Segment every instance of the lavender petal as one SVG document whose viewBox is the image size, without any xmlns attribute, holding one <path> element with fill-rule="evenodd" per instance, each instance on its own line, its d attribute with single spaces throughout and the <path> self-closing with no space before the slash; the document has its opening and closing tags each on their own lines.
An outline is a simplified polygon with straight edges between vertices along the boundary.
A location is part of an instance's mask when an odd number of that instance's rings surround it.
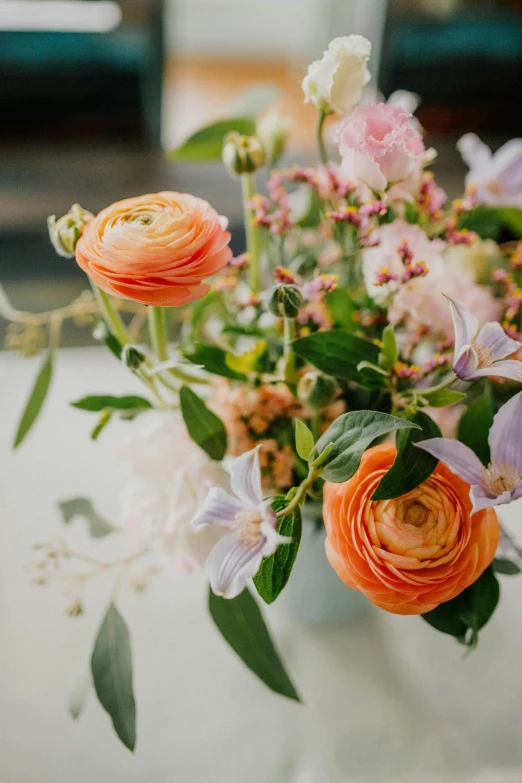
<svg viewBox="0 0 522 783">
<path fill-rule="evenodd" d="M 472 374 L 472 376 L 467 380 L 475 380 L 482 377 L 493 376 L 503 377 L 520 382 L 522 383 L 522 361 L 514 360 L 501 360 L 488 367 L 476 370 Z"/>
<path fill-rule="evenodd" d="M 498 496 L 493 496 L 483 487 L 479 485 L 472 485 L 470 492 L 470 498 L 473 506 L 472 513 L 476 513 L 487 508 L 511 502 L 511 495 L 509 492 L 505 492 Z"/>
<path fill-rule="evenodd" d="M 248 582 L 258 572 L 263 556 L 264 538 L 260 538 L 259 545 L 246 547 L 238 539 L 235 534 L 231 533 L 224 536 L 213 548 L 207 560 L 206 567 L 212 589 L 215 594 L 230 599 L 235 597 L 241 593 Z"/>
<path fill-rule="evenodd" d="M 454 328 L 455 344 L 455 357 L 459 357 L 464 347 L 470 344 L 472 340 L 478 332 L 479 324 L 478 320 L 473 313 L 456 301 L 446 296 L 450 304 Z"/>
<path fill-rule="evenodd" d="M 491 451 L 491 459 L 493 463 L 504 464 L 513 467 L 520 477 L 522 474 L 522 392 L 519 392 L 500 408 L 495 416 L 488 438 Z"/>
<path fill-rule="evenodd" d="M 467 166 L 471 169 L 482 169 L 488 164 L 492 157 L 491 149 L 474 133 L 465 133 L 458 141 L 456 146 Z"/>
<path fill-rule="evenodd" d="M 454 473 L 470 484 L 481 484 L 482 479 L 484 472 L 484 467 L 473 451 L 462 443 L 456 440 L 448 438 L 432 438 L 414 444 L 418 447 L 429 453 L 441 461 Z"/>
<path fill-rule="evenodd" d="M 522 186 L 522 139 L 516 138 L 510 140 L 499 149 L 493 156 L 491 178 L 499 181 L 503 187 L 503 190 L 512 191 L 518 191 Z"/>
<path fill-rule="evenodd" d="M 491 351 L 491 360 L 495 362 L 504 358 L 512 354 L 521 347 L 521 343 L 509 337 L 498 322 L 487 322 L 481 329 L 476 338 L 476 342 L 483 346 L 487 346 Z"/>
<path fill-rule="evenodd" d="M 261 473 L 258 453 L 261 446 L 257 446 L 256 448 L 241 455 L 234 462 L 231 469 L 231 488 L 234 494 L 248 507 L 257 508 L 262 504 L 263 498 L 261 483 Z"/>
<path fill-rule="evenodd" d="M 476 354 L 472 347 L 468 345 L 463 348 L 457 358 L 457 354 L 456 353 L 453 368 L 456 375 L 462 380 L 466 381 L 470 380 L 474 377 L 474 373 L 478 367 L 478 359 Z"/>
<path fill-rule="evenodd" d="M 230 527 L 234 523 L 236 515 L 244 509 L 244 505 L 240 501 L 228 494 L 225 490 L 220 487 L 213 487 L 209 492 L 201 508 L 192 521 L 191 526 L 196 529 L 208 525 L 218 525 Z"/>
</svg>

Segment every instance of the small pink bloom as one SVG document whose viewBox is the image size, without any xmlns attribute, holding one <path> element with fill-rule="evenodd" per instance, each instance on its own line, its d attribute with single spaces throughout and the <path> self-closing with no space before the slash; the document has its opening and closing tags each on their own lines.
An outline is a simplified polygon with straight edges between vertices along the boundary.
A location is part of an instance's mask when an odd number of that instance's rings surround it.
<svg viewBox="0 0 522 783">
<path fill-rule="evenodd" d="M 416 164 L 426 153 L 422 136 L 411 124 L 411 115 L 403 109 L 381 103 L 374 105 L 358 106 L 340 124 L 336 136 L 343 161 L 343 171 L 350 179 L 361 181 L 376 191 L 384 191 L 391 185 L 405 180 L 412 172 Z"/>
</svg>

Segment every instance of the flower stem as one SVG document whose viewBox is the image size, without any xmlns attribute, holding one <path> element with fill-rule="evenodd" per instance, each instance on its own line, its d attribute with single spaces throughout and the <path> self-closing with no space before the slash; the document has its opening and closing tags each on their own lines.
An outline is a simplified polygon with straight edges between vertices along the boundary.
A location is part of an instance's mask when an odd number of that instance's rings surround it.
<svg viewBox="0 0 522 783">
<path fill-rule="evenodd" d="M 456 373 L 452 373 L 446 380 L 435 386 L 424 389 L 419 389 L 417 390 L 421 396 L 424 394 L 437 392 L 446 388 L 450 386 L 458 379 Z"/>
<path fill-rule="evenodd" d="M 108 328 L 123 346 L 131 343 L 124 324 L 124 323 L 114 305 L 111 298 L 107 293 L 91 282 L 95 298 L 104 320 Z"/>
<path fill-rule="evenodd" d="M 166 312 L 165 307 L 153 306 L 148 307 L 149 331 L 152 347 L 155 354 L 160 362 L 166 361 L 169 357 L 168 352 L 168 342 Z"/>
<path fill-rule="evenodd" d="M 295 355 L 291 348 L 291 344 L 295 337 L 295 321 L 291 318 L 284 318 L 284 339 L 283 348 L 284 368 L 285 382 L 291 386 L 294 386 L 296 381 L 295 374 Z"/>
<path fill-rule="evenodd" d="M 310 466 L 308 476 L 303 481 L 297 489 L 289 504 L 280 511 L 276 513 L 276 518 L 281 518 L 293 512 L 298 505 L 304 503 L 308 491 L 312 486 L 316 478 L 320 475 L 321 469 L 315 468 Z"/>
<path fill-rule="evenodd" d="M 328 113 L 321 109 L 318 114 L 317 129 L 317 140 L 319 152 L 320 159 L 322 164 L 325 165 L 328 163 L 328 156 L 323 136 L 323 128 L 325 119 Z"/>
<path fill-rule="evenodd" d="M 246 245 L 249 256 L 250 285 L 253 294 L 258 295 L 260 288 L 260 239 L 258 229 L 253 222 L 253 213 L 250 203 L 254 195 L 254 175 L 251 173 L 245 173 L 241 175 L 244 221 L 246 240 Z"/>
</svg>

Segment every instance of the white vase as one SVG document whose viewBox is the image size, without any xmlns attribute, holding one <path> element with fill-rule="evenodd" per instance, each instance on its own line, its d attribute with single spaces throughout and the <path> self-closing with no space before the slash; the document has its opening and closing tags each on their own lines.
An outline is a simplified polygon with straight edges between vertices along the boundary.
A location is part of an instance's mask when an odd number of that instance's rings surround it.
<svg viewBox="0 0 522 783">
<path fill-rule="evenodd" d="M 301 543 L 295 563 L 288 583 L 274 605 L 280 610 L 307 625 L 318 627 L 343 623 L 371 607 L 370 602 L 359 592 L 350 588 L 343 583 L 329 564 L 325 552 L 325 542 L 326 536 L 324 527 L 307 514 L 305 510 Z"/>
</svg>

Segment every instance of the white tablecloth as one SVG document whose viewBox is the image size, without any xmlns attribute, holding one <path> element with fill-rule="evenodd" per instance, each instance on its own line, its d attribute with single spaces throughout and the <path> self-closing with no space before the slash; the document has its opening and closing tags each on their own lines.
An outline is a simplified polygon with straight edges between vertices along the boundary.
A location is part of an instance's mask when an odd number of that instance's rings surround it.
<svg viewBox="0 0 522 783">
<path fill-rule="evenodd" d="M 104 515 L 115 515 L 126 469 L 114 459 L 115 444 L 128 424 L 112 422 L 97 444 L 88 440 L 93 418 L 66 405 L 86 393 L 123 393 L 139 388 L 112 356 L 98 349 L 64 350 L 59 357 L 52 392 L 34 432 L 15 455 L 8 448 L 38 362 L 4 354 L 0 356 L 0 639 L 0 783 L 258 783 L 513 783 L 522 781 L 522 578 L 502 578 L 502 604 L 482 634 L 478 650 L 465 659 L 455 641 L 432 630 L 421 619 L 390 616 L 373 607 L 341 626 L 313 630 L 287 618 L 276 606 L 266 612 L 282 653 L 306 703 L 300 707 L 265 690 L 225 645 L 207 616 L 204 579 L 196 577 L 178 581 L 162 575 L 144 597 L 125 591 L 118 604 L 131 629 L 138 714 L 138 744 L 133 756 L 116 740 L 108 719 L 92 693 L 80 722 L 73 723 L 66 712 L 67 690 L 87 671 L 91 645 L 111 587 L 102 580 L 88 588 L 86 615 L 73 620 L 64 616 L 65 599 L 58 588 L 31 585 L 26 568 L 32 543 L 64 532 L 56 507 L 57 500 L 79 495 L 89 496 Z M 75 546 L 104 556 L 119 551 L 118 540 L 90 541 L 78 522 L 66 533 Z M 522 534 L 519 505 L 509 510 L 511 526 Z"/>
</svg>

